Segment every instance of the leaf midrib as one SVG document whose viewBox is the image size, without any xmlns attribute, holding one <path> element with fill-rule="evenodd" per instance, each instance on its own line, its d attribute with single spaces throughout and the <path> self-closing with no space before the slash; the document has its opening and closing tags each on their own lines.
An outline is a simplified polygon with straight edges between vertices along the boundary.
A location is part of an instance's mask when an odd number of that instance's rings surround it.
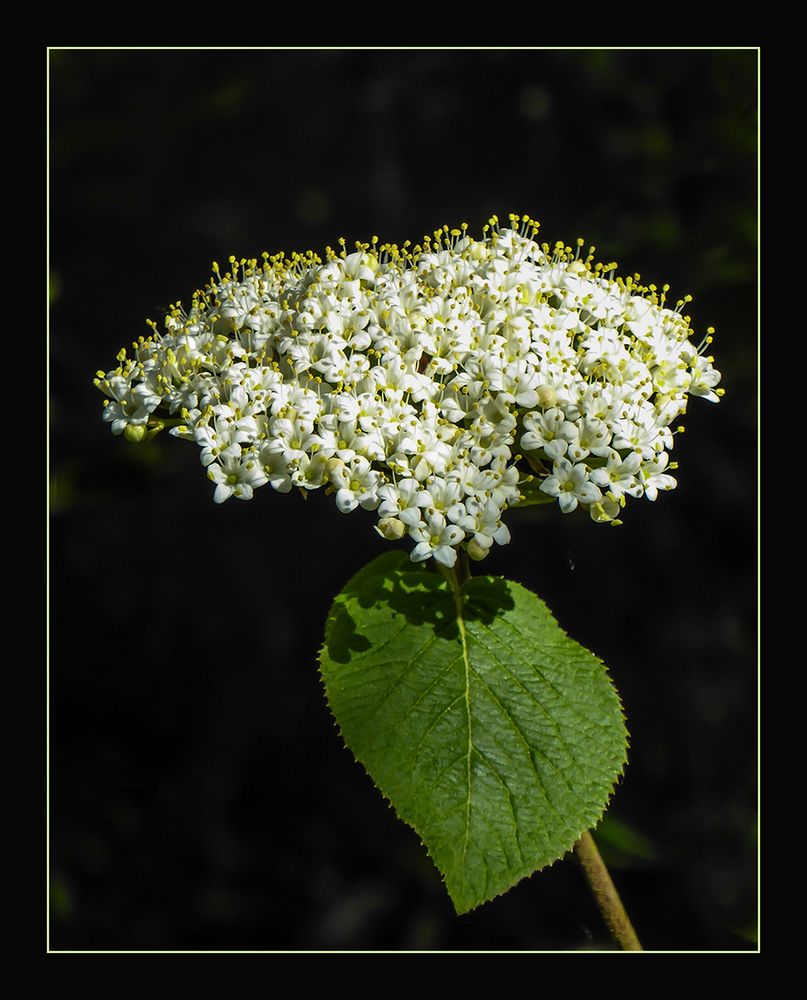
<svg viewBox="0 0 807 1000">
<path fill-rule="evenodd" d="M 462 877 L 463 889 L 465 885 L 466 856 L 470 835 L 471 801 L 472 796 L 471 787 L 471 759 L 473 750 L 472 733 L 472 720 L 470 687 L 471 679 L 471 669 L 467 637 L 463 614 L 461 588 L 453 572 L 449 580 L 453 594 L 465 673 L 465 696 L 467 729 L 468 733 L 466 759 L 466 789 L 465 832 L 463 841 L 462 860 Z"/>
</svg>

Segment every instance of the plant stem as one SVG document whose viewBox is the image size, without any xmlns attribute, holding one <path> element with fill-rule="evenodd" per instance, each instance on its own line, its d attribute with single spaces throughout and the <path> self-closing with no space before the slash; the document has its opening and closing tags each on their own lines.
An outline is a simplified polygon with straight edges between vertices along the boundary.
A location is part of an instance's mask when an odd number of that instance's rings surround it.
<svg viewBox="0 0 807 1000">
<path fill-rule="evenodd" d="M 450 568 L 435 562 L 437 569 L 444 578 L 449 584 L 457 596 L 461 587 L 471 576 L 470 561 L 466 552 L 460 550 L 454 567 Z"/>
<path fill-rule="evenodd" d="M 574 851 L 583 868 L 587 880 L 593 892 L 604 920 L 615 940 L 623 951 L 643 951 L 642 947 L 593 838 L 590 832 L 585 832 L 574 846 Z"/>
<path fill-rule="evenodd" d="M 462 586 L 471 576 L 471 569 L 470 560 L 467 553 L 464 549 L 460 549 L 455 569 L 458 586 Z"/>
</svg>

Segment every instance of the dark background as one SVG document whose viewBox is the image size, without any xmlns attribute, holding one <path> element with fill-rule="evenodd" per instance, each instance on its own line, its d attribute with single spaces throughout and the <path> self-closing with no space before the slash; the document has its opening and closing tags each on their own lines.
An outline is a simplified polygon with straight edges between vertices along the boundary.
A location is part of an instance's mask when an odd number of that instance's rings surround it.
<svg viewBox="0 0 807 1000">
<path fill-rule="evenodd" d="M 695 297 L 689 309 L 696 329 L 718 328 L 714 350 L 727 394 L 719 407 L 694 399 L 675 450 L 680 488 L 655 502 L 630 501 L 621 528 L 612 529 L 547 508 L 509 515 L 514 541 L 487 560 L 485 570 L 514 578 L 543 596 L 565 629 L 605 660 L 625 703 L 632 743 L 629 764 L 598 838 L 644 945 L 651 949 L 755 949 L 757 738 L 756 569 L 757 232 L 756 51 L 54 51 L 50 53 L 51 472 L 50 777 L 52 949 L 564 949 L 610 947 L 575 861 L 566 859 L 469 915 L 458 919 L 416 835 L 398 821 L 338 739 L 314 665 L 329 604 L 348 577 L 387 546 L 371 529 L 372 515 L 341 516 L 330 499 L 259 492 L 253 502 L 215 506 L 194 447 L 167 437 L 136 447 L 110 434 L 92 378 L 169 303 L 189 296 L 207 278 L 211 261 L 371 237 L 399 241 L 466 220 L 477 232 L 490 214 L 527 213 L 542 221 L 543 240 L 586 238 L 621 269 Z"/>
</svg>

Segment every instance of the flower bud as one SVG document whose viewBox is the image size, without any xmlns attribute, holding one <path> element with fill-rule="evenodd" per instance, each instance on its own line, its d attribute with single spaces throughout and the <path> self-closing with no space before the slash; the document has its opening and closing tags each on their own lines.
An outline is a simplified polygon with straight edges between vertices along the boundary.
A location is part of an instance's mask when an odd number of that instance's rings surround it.
<svg viewBox="0 0 807 1000">
<path fill-rule="evenodd" d="M 382 537 L 389 541 L 394 541 L 400 539 L 404 534 L 406 530 L 404 523 L 399 519 L 395 517 L 384 517 L 379 520 L 376 530 Z"/>
<path fill-rule="evenodd" d="M 133 424 L 128 424 L 124 429 L 123 434 L 124 438 L 131 443 L 140 443 L 145 440 L 148 432 L 146 425 L 142 424 L 137 425 Z"/>
<path fill-rule="evenodd" d="M 486 558 L 490 550 L 484 547 L 475 539 L 471 539 L 467 545 L 468 556 L 475 561 L 480 561 Z"/>
<path fill-rule="evenodd" d="M 557 400 L 557 393 L 555 389 L 548 385 L 542 385 L 537 389 L 538 403 L 543 408 L 547 408 L 553 406 Z"/>
</svg>

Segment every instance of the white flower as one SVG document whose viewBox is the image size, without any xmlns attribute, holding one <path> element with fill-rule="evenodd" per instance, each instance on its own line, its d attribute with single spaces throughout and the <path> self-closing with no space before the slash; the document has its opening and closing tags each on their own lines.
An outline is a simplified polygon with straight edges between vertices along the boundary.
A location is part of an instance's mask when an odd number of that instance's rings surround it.
<svg viewBox="0 0 807 1000">
<path fill-rule="evenodd" d="M 208 476 L 216 485 L 214 499 L 215 503 L 221 503 L 233 496 L 243 500 L 248 500 L 252 498 L 254 490 L 268 482 L 261 465 L 254 456 L 249 454 L 241 457 L 222 458 L 221 464 L 211 464 L 208 469 Z"/>
<path fill-rule="evenodd" d="M 528 413 L 524 420 L 525 433 L 521 438 L 521 446 L 526 452 L 542 449 L 548 458 L 557 459 L 566 453 L 570 441 L 574 440 L 578 433 L 576 425 L 571 421 L 567 420 L 562 409 L 553 408 L 543 412 Z"/>
<path fill-rule="evenodd" d="M 360 505 L 366 509 L 375 509 L 379 504 L 378 489 L 382 481 L 381 473 L 372 469 L 370 462 L 362 456 L 356 455 L 347 463 L 334 458 L 329 465 L 330 481 L 337 486 L 336 503 L 339 510 L 343 513 L 350 512 Z"/>
<path fill-rule="evenodd" d="M 150 416 L 157 408 L 161 401 L 161 397 L 153 392 L 147 384 L 141 382 L 133 386 L 125 379 L 118 377 L 109 380 L 109 393 L 113 401 L 108 401 L 103 412 L 104 421 L 110 422 L 113 434 L 121 435 L 128 426 L 145 426 Z"/>
<path fill-rule="evenodd" d="M 716 402 L 720 399 L 718 393 L 712 390 L 720 383 L 721 373 L 712 367 L 711 359 L 698 355 L 692 363 L 691 377 L 688 390 L 692 395 L 699 396 L 711 402 Z"/>
<path fill-rule="evenodd" d="M 590 481 L 587 467 L 581 463 L 573 465 L 566 458 L 560 458 L 554 462 L 552 475 L 546 478 L 541 484 L 540 489 L 548 495 L 558 499 L 561 510 L 565 513 L 575 510 L 579 502 L 587 504 L 598 503 L 603 497 L 597 485 Z"/>
<path fill-rule="evenodd" d="M 492 547 L 493 543 L 506 544 L 510 541 L 510 533 L 507 527 L 501 520 L 501 509 L 492 499 L 484 503 L 469 501 L 468 506 L 468 513 L 460 519 L 459 524 L 467 534 L 473 535 L 473 540 L 480 549 L 486 552 Z"/>
<path fill-rule="evenodd" d="M 590 473 L 590 478 L 593 483 L 612 494 L 614 498 L 618 500 L 626 493 L 633 496 L 641 495 L 643 488 L 637 479 L 642 460 L 639 452 L 632 452 L 624 460 L 618 451 L 611 450 L 608 456 L 606 466 L 595 469 Z"/>
<path fill-rule="evenodd" d="M 196 444 L 201 448 L 200 459 L 203 466 L 208 466 L 217 461 L 223 461 L 238 460 L 241 453 L 240 436 L 232 423 L 223 420 L 220 427 L 218 421 L 211 425 L 199 422 L 193 430 L 193 436 Z"/>
<path fill-rule="evenodd" d="M 677 485 L 675 478 L 664 472 L 668 464 L 669 455 L 663 452 L 656 460 L 645 465 L 641 470 L 641 477 L 644 488 L 644 494 L 648 500 L 656 501 L 659 490 L 667 490 L 674 489 Z"/>
<path fill-rule="evenodd" d="M 405 479 L 395 484 L 388 484 L 381 487 L 377 492 L 381 502 L 378 509 L 380 517 L 385 518 L 395 517 L 409 526 L 416 526 L 421 520 L 422 508 L 432 505 L 432 498 L 429 492 L 421 488 L 421 484 L 413 479 Z"/>
<path fill-rule="evenodd" d="M 609 494 L 602 498 L 599 502 L 592 504 L 589 508 L 590 515 L 593 520 L 598 523 L 609 523 L 615 525 L 623 523 L 618 518 L 621 508 L 620 503 L 612 496 Z"/>
<path fill-rule="evenodd" d="M 569 444 L 567 451 L 568 458 L 575 462 L 579 462 L 590 454 L 601 457 L 608 455 L 611 433 L 604 421 L 597 418 L 584 417 L 576 425 L 576 436 Z"/>
<path fill-rule="evenodd" d="M 437 511 L 428 511 L 425 519 L 419 525 L 409 528 L 409 534 L 417 543 L 411 554 L 412 561 L 419 562 L 434 556 L 436 561 L 450 568 L 454 566 L 457 556 L 456 548 L 464 537 L 464 532 L 456 525 L 447 523 L 445 517 Z"/>
</svg>

